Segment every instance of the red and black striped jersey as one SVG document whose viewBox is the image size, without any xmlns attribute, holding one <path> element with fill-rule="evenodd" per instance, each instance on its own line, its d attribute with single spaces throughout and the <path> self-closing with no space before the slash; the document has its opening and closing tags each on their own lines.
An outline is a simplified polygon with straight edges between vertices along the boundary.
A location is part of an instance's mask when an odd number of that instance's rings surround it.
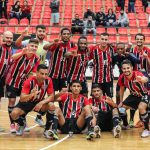
<svg viewBox="0 0 150 150">
<path fill-rule="evenodd" d="M 36 76 L 32 76 L 28 78 L 23 84 L 22 91 L 21 93 L 28 94 L 30 94 L 32 89 L 36 87 L 37 90 L 41 92 L 37 95 L 37 97 L 31 99 L 32 102 L 32 100 L 37 101 L 41 101 L 43 100 L 45 95 L 47 94 L 50 95 L 54 93 L 53 85 L 52 81 L 50 77 L 48 77 L 41 83 L 38 82 Z"/>
<path fill-rule="evenodd" d="M 73 99 L 72 94 L 64 94 L 60 96 L 61 101 L 60 102 L 61 107 L 63 114 L 65 118 L 78 118 L 78 117 L 80 114 L 83 108 L 87 105 L 89 105 L 89 102 L 87 98 L 80 94 L 77 99 Z"/>
<path fill-rule="evenodd" d="M 129 90 L 131 94 L 136 96 L 141 97 L 147 94 L 148 92 L 146 88 L 145 88 L 143 83 L 139 82 L 136 81 L 136 76 L 145 76 L 139 71 L 133 71 L 133 73 L 131 79 L 129 79 L 123 74 L 120 75 L 118 81 L 119 86 L 123 86 L 129 89 Z"/>
<path fill-rule="evenodd" d="M 56 78 L 54 79 L 61 78 L 59 79 L 66 78 L 66 72 L 67 62 L 65 57 L 64 56 L 67 51 L 71 48 L 75 47 L 75 44 L 74 43 L 69 41 L 67 44 L 65 43 L 54 44 L 54 45 L 50 47 L 49 51 L 51 52 L 51 56 L 49 68 L 49 76 L 52 78 Z"/>
<path fill-rule="evenodd" d="M 136 64 L 135 67 L 136 70 L 141 70 L 145 69 L 145 71 L 148 71 L 147 64 L 147 62 L 145 58 L 144 59 L 142 55 L 144 54 L 142 53 L 146 53 L 147 54 L 149 50 L 149 48 L 145 46 L 143 48 L 141 51 L 139 51 L 137 46 L 133 49 L 133 53 L 137 56 L 136 57 L 140 59 L 140 64 Z"/>
<path fill-rule="evenodd" d="M 26 79 L 28 77 L 29 73 L 33 71 L 34 73 L 36 70 L 36 69 L 40 62 L 39 58 L 35 55 L 34 55 L 30 58 L 28 58 L 26 54 L 25 54 L 21 56 L 17 59 L 12 61 L 12 62 L 9 68 L 8 73 L 6 77 L 6 84 L 9 85 L 13 86 L 15 88 L 21 88 L 22 84 Z"/>
<path fill-rule="evenodd" d="M 93 71 L 92 82 L 95 83 L 102 83 L 111 82 L 113 79 L 113 75 L 112 58 L 113 54 L 114 56 L 114 52 L 113 48 L 112 48 L 108 46 L 105 51 L 102 51 L 99 46 L 95 46 L 97 47 L 92 48 L 90 52 L 90 59 L 93 59 L 94 66 Z"/>
<path fill-rule="evenodd" d="M 79 80 L 81 82 L 85 81 L 85 74 L 86 68 L 88 61 L 89 58 L 88 55 L 87 51 L 83 52 L 80 51 L 76 49 L 72 49 L 69 51 L 77 50 L 77 54 L 79 54 L 79 56 L 69 56 L 69 58 L 67 58 L 67 79 L 69 83 L 73 81 L 74 80 Z"/>
<path fill-rule="evenodd" d="M 7 47 L 7 46 L 3 44 L 0 48 L 0 78 L 5 76 L 8 69 L 8 67 L 10 63 L 11 53 L 11 47 Z"/>
<path fill-rule="evenodd" d="M 103 96 L 101 100 L 97 99 L 93 97 L 89 99 L 89 103 L 93 106 L 98 107 L 100 111 L 105 111 L 106 112 L 110 110 L 111 110 L 111 106 L 109 106 L 109 105 L 106 101 L 106 96 Z"/>
</svg>

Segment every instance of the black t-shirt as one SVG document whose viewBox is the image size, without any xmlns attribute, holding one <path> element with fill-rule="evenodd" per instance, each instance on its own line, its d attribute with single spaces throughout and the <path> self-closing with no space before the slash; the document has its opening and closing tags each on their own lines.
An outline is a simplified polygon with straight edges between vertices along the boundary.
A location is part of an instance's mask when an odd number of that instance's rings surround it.
<svg viewBox="0 0 150 150">
<path fill-rule="evenodd" d="M 20 6 L 16 7 L 15 6 L 14 4 L 12 7 L 12 11 L 17 12 L 19 12 L 20 8 Z"/>
</svg>

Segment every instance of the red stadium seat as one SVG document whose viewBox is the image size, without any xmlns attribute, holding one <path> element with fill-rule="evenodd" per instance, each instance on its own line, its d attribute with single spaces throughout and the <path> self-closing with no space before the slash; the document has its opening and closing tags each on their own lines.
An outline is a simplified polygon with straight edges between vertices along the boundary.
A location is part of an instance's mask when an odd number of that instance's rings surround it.
<svg viewBox="0 0 150 150">
<path fill-rule="evenodd" d="M 147 13 L 150 14 L 150 7 L 147 7 L 146 10 Z"/>
<path fill-rule="evenodd" d="M 32 19 L 30 25 L 33 26 L 37 26 L 39 23 L 39 19 Z"/>
<path fill-rule="evenodd" d="M 119 36 L 119 42 L 128 43 L 129 42 L 128 37 L 129 36 Z"/>
<path fill-rule="evenodd" d="M 107 33 L 112 34 L 116 34 L 116 28 L 107 28 Z"/>
<path fill-rule="evenodd" d="M 51 18 L 51 13 L 49 12 L 44 12 L 43 18 L 51 19 L 49 18 Z"/>
<path fill-rule="evenodd" d="M 135 36 L 131 36 L 131 43 L 135 44 L 137 42 L 135 40 Z"/>
<path fill-rule="evenodd" d="M 110 43 L 116 43 L 117 42 L 117 38 L 116 35 L 114 36 L 109 36 L 109 39 Z"/>
<path fill-rule="evenodd" d="M 131 35 L 135 35 L 135 34 L 139 33 L 138 28 L 130 28 L 129 32 Z"/>
<path fill-rule="evenodd" d="M 60 32 L 60 28 L 58 27 L 52 27 L 51 30 L 51 34 L 59 34 Z"/>
<path fill-rule="evenodd" d="M 16 33 L 16 28 L 14 27 L 7 27 L 7 31 L 9 31 L 13 33 Z"/>
<path fill-rule="evenodd" d="M 9 24 L 10 26 L 14 26 L 18 25 L 18 19 L 14 18 L 12 18 L 11 20 L 10 18 Z"/>
<path fill-rule="evenodd" d="M 136 7 L 136 13 L 144 13 L 143 7 Z"/>
<path fill-rule="evenodd" d="M 137 27 L 137 23 L 136 20 L 130 20 L 129 25 L 129 27 Z"/>
<path fill-rule="evenodd" d="M 21 26 L 25 26 L 29 25 L 29 20 L 26 18 L 24 18 L 20 20 L 20 24 Z"/>
<path fill-rule="evenodd" d="M 26 28 L 27 27 L 18 27 L 17 33 L 21 34 L 22 33 L 23 33 Z"/>
<path fill-rule="evenodd" d="M 150 37 L 148 36 L 146 36 L 145 39 L 145 44 L 149 44 L 150 42 Z"/>
<path fill-rule="evenodd" d="M 53 39 L 58 39 L 59 37 L 58 33 L 57 35 L 50 35 L 49 41 L 52 42 L 55 40 Z"/>
<path fill-rule="evenodd" d="M 128 13 L 128 16 L 129 20 L 135 20 L 136 18 L 135 13 Z"/>
<path fill-rule="evenodd" d="M 150 35 L 150 29 L 148 28 L 143 28 L 142 30 L 141 28 L 141 33 L 145 35 Z"/>
<path fill-rule="evenodd" d="M 74 35 L 71 40 L 72 40 L 72 41 L 77 43 L 80 36 L 78 35 Z"/>
<path fill-rule="evenodd" d="M 144 13 L 140 13 L 137 15 L 137 19 L 142 20 L 146 20 L 146 14 Z"/>
<path fill-rule="evenodd" d="M 50 26 L 50 19 L 43 19 L 42 22 L 42 24 L 46 26 Z"/>
<path fill-rule="evenodd" d="M 123 34 L 127 35 L 128 33 L 128 32 L 127 28 L 118 28 L 118 34 Z"/>
<path fill-rule="evenodd" d="M 4 30 L 5 32 L 5 27 L 0 27 L 0 34 L 3 34 Z"/>
<path fill-rule="evenodd" d="M 97 34 L 100 34 L 106 32 L 105 28 L 96 28 Z"/>
<path fill-rule="evenodd" d="M 36 19 L 34 18 L 40 19 L 41 17 L 41 12 L 37 11 L 35 11 L 34 13 L 33 11 L 32 18 L 33 18 Z"/>
<path fill-rule="evenodd" d="M 147 20 L 139 20 L 139 27 L 147 27 L 148 25 L 148 24 Z"/>
</svg>

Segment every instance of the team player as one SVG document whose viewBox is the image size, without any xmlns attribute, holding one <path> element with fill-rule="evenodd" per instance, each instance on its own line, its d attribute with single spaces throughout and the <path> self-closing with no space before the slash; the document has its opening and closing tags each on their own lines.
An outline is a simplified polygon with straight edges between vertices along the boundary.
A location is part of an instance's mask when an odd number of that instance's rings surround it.
<svg viewBox="0 0 150 150">
<path fill-rule="evenodd" d="M 96 114 L 97 118 L 97 125 L 100 127 L 101 131 L 111 131 L 113 128 L 113 133 L 114 137 L 120 137 L 121 133 L 120 119 L 118 110 L 117 106 L 110 97 L 104 96 L 103 97 L 103 93 L 99 85 L 100 84 L 93 84 L 92 86 L 92 90 L 91 92 L 92 98 L 89 99 L 89 101 L 92 107 L 93 112 Z"/>
<path fill-rule="evenodd" d="M 149 124 L 148 107 L 150 97 L 148 96 L 148 92 L 146 88 L 144 86 L 144 82 L 145 84 L 148 80 L 148 78 L 143 75 L 140 71 L 133 71 L 133 67 L 131 62 L 128 60 L 124 60 L 122 64 L 122 69 L 123 73 L 122 74 L 119 78 L 118 83 L 120 87 L 120 101 L 119 107 L 124 107 L 122 108 L 128 109 L 128 108 L 137 110 L 138 108 L 140 115 L 140 120 L 144 122 L 144 129 L 141 135 L 141 137 L 148 137 L 149 135 Z M 130 93 L 130 94 L 123 102 L 124 89 L 125 87 L 129 89 Z"/>
<path fill-rule="evenodd" d="M 94 138 L 96 136 L 94 130 L 93 126 L 94 127 L 96 123 L 96 119 L 95 117 L 93 118 L 92 112 L 90 107 L 89 102 L 87 98 L 80 94 L 81 90 L 82 89 L 81 84 L 79 81 L 75 80 L 76 81 L 72 81 L 70 84 L 71 93 L 67 93 L 61 92 L 56 95 L 55 96 L 55 100 L 61 103 L 62 105 L 61 110 L 60 108 L 56 108 L 55 112 L 55 116 L 54 119 L 51 130 L 49 130 L 49 136 L 55 139 L 58 139 L 57 132 L 57 128 L 58 124 L 59 124 L 61 132 L 66 134 L 70 132 L 73 132 L 74 134 L 81 133 L 82 130 L 85 125 L 85 122 L 88 127 L 87 139 L 90 140 Z"/>
<path fill-rule="evenodd" d="M 98 83 L 101 87 L 104 95 L 106 94 L 107 96 L 112 97 L 113 97 L 113 80 L 112 63 L 112 58 L 114 54 L 114 49 L 110 46 L 109 41 L 109 34 L 105 33 L 102 33 L 100 36 L 100 44 L 96 45 L 90 52 L 90 59 L 93 59 L 94 66 L 93 70 L 92 83 Z"/>
<path fill-rule="evenodd" d="M 67 63 L 66 59 L 65 54 L 68 50 L 75 47 L 75 45 L 74 43 L 70 41 L 71 34 L 70 29 L 66 28 L 63 28 L 61 31 L 61 40 L 56 42 L 56 39 L 54 43 L 45 44 L 44 49 L 49 51 L 51 55 L 51 57 L 49 67 L 49 75 L 52 79 L 55 91 L 61 91 L 62 88 L 66 88 L 67 84 L 65 83 L 67 82 L 66 75 L 66 71 Z"/>
<path fill-rule="evenodd" d="M 67 53 L 66 51 L 65 57 L 67 57 L 67 80 L 68 84 L 72 82 L 74 80 L 79 80 L 81 82 L 82 88 L 81 94 L 84 94 L 86 96 L 88 95 L 88 91 L 86 79 L 85 74 L 86 69 L 89 57 L 88 56 L 87 39 L 86 37 L 82 36 L 78 39 L 78 44 L 76 48 L 70 49 Z"/>
<path fill-rule="evenodd" d="M 22 50 L 17 50 L 19 51 L 15 54 L 11 56 L 12 61 L 7 74 L 6 79 L 6 84 L 7 96 L 9 99 L 8 107 L 8 111 L 10 119 L 10 124 L 11 122 L 10 128 L 11 126 L 11 132 L 15 132 L 15 125 L 10 115 L 15 105 L 17 95 L 18 96 L 20 96 L 21 91 L 22 87 L 22 84 L 27 77 L 28 77 L 31 71 L 35 72 L 37 67 L 39 63 L 39 57 L 37 57 L 36 52 L 39 43 L 37 39 L 30 39 L 29 43 L 26 48 L 25 48 Z"/>
<path fill-rule="evenodd" d="M 3 33 L 3 43 L 0 47 L 0 101 L 2 96 L 3 98 L 4 94 L 5 79 L 7 71 L 7 70 L 10 63 L 11 54 L 12 52 L 11 48 L 13 40 L 13 36 L 12 32 L 8 31 L 7 31 Z M 0 127 L 0 132 L 1 132 L 5 130 Z"/>
<path fill-rule="evenodd" d="M 26 116 L 29 112 L 33 110 L 42 114 L 48 112 L 46 113 L 50 113 L 47 111 L 54 111 L 55 107 L 52 101 L 54 100 L 54 93 L 52 80 L 48 77 L 48 68 L 43 64 L 38 65 L 36 75 L 37 76 L 31 76 L 24 82 L 21 93 L 19 102 L 13 110 L 11 114 L 12 120 L 18 123 L 18 127 L 16 131 L 16 135 L 22 135 L 25 127 L 24 116 Z M 47 118 L 46 122 L 46 126 L 47 128 L 47 124 L 50 120 L 49 119 L 51 118 Z"/>
</svg>

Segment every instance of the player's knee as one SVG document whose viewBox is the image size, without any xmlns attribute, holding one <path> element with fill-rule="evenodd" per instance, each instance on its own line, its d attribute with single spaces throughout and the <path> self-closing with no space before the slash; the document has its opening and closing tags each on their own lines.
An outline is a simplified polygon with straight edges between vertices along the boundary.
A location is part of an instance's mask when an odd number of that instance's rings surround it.
<svg viewBox="0 0 150 150">
<path fill-rule="evenodd" d="M 11 114 L 10 114 L 12 119 L 15 120 L 19 117 L 19 113 L 18 110 L 14 109 Z"/>
<path fill-rule="evenodd" d="M 145 103 L 140 103 L 138 107 L 140 113 L 144 113 L 147 108 L 147 104 Z"/>
<path fill-rule="evenodd" d="M 55 110 L 55 106 L 54 103 L 51 102 L 48 104 L 48 108 L 50 111 L 54 111 Z"/>
</svg>

